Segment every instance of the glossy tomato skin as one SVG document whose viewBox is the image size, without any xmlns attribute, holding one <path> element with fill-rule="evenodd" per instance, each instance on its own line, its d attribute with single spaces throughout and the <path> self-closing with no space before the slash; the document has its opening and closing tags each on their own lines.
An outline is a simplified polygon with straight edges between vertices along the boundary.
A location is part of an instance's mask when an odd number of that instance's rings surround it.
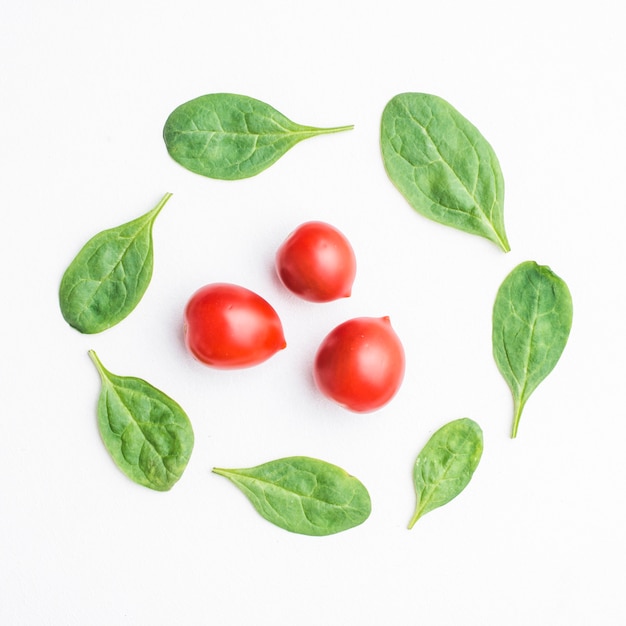
<svg viewBox="0 0 626 626">
<path fill-rule="evenodd" d="M 329 333 L 320 346 L 316 355 L 314 365 L 314 378 L 318 387 L 323 394 L 351 411 L 362 413 L 374 411 L 388 403 L 398 391 L 403 380 L 405 368 L 405 353 L 399 338 L 391 326 L 388 316 L 380 318 L 364 317 L 351 319 L 341 324 Z"/>
<path fill-rule="evenodd" d="M 292 232 L 278 249 L 276 256 L 276 269 L 281 282 L 293 293 L 306 300 L 313 302 L 326 302 L 350 296 L 356 273 L 356 260 L 354 252 L 347 238 L 336 228 L 324 222 L 312 221 L 301 225 Z"/>
<path fill-rule="evenodd" d="M 186 346 L 195 358 L 209 366 L 226 369 L 249 367 L 261 363 L 286 346 L 282 325 L 277 313 L 268 302 L 255 293 L 241 286 L 225 283 L 214 283 L 203 287 L 193 294 L 185 309 L 184 330 Z"/>
</svg>

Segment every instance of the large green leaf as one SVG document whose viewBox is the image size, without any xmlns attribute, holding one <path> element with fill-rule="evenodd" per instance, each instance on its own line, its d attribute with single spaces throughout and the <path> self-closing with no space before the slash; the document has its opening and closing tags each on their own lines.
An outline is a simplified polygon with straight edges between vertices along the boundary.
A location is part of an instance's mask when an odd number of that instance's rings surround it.
<svg viewBox="0 0 626 626">
<path fill-rule="evenodd" d="M 388 102 L 383 112 L 381 126 L 381 147 L 384 164 L 390 179 L 414 209 L 421 214 L 437 222 L 489 239 L 506 251 L 510 249 L 503 222 L 504 183 L 499 162 L 492 148 L 475 126 L 446 101 L 437 96 L 420 93 L 405 93 L 396 96 Z"/>
<path fill-rule="evenodd" d="M 470 481 L 482 455 L 483 447 L 483 438 L 482 431 L 478 424 L 469 418 L 461 418 L 448 423 L 435 432 L 420 452 L 414 465 L 413 476 L 416 495 L 416 505 L 414 514 L 409 524 L 410 529 L 425 514 L 449 502 L 463 491 Z"/>
<path fill-rule="evenodd" d="M 124 474 L 137 483 L 158 491 L 168 491 L 180 478 L 188 463 L 194 444 L 194 435 L 190 421 L 183 409 L 171 398 L 144 380 L 132 377 L 124 377 L 113 374 L 104 367 L 93 350 L 90 355 L 100 374 L 102 385 L 98 405 L 98 424 L 102 440 L 114 461 Z"/>
<path fill-rule="evenodd" d="M 73 260 L 63 275 L 59 291 L 59 299 L 61 311 L 66 321 L 80 332 L 89 334 L 101 332 L 115 325 L 128 316 L 141 300 L 151 280 L 153 269 L 153 251 L 152 230 L 155 219 L 172 194 L 164 195 L 156 207 L 141 217 L 117 227 L 100 232 L 88 241 Z"/>
<path fill-rule="evenodd" d="M 572 323 L 573 311 L 572 298 L 566 283 L 547 266 L 541 266 L 532 260 L 518 265 L 504 280 L 498 291 L 494 305 L 492 337 L 494 358 L 499 369 L 511 389 L 514 401 L 514 415 L 512 437 L 516 437 L 522 411 L 530 395 L 555 367 L 567 343 Z"/>
<path fill-rule="evenodd" d="M 167 149 L 172 158 L 188 170 L 211 178 L 233 180 L 255 176 L 273 164 L 291 148 L 302 140 L 319 135 L 348 130 L 354 126 L 322 128 L 301 125 L 293 122 L 268 104 L 247 96 L 227 93 L 213 93 L 196 98 L 177 107 L 170 115 L 165 124 L 163 134 Z"/>
<path fill-rule="evenodd" d="M 368 492 L 360 481 L 335 465 L 316 459 L 300 456 L 296 456 L 271 461 L 255 467 L 244 469 L 233 469 L 213 468 L 214 472 L 228 478 L 246 495 L 260 515 L 277 526 L 295 533 L 320 536 L 340 532 L 363 523 L 370 514 L 371 504 Z"/>
</svg>

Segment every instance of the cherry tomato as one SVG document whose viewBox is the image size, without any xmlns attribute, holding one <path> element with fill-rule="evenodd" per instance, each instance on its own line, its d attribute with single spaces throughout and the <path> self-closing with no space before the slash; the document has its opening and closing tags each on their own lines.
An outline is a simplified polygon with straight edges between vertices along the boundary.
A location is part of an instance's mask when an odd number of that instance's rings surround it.
<svg viewBox="0 0 626 626">
<path fill-rule="evenodd" d="M 291 291 L 302 298 L 314 302 L 326 302 L 350 296 L 356 272 L 356 260 L 352 247 L 344 235 L 331 225 L 316 220 L 301 225 L 289 235 L 277 251 L 276 258 L 276 269 L 281 282 Z"/>
<path fill-rule="evenodd" d="M 252 291 L 236 285 L 223 283 L 205 285 L 193 295 L 186 306 L 184 332 L 186 345 L 192 354 L 202 363 L 218 368 L 243 368 L 261 363 L 286 346 L 281 322 L 276 312 L 269 303 Z"/>
<path fill-rule="evenodd" d="M 388 403 L 399 389 L 404 375 L 405 365 L 405 357 L 402 344 L 391 326 L 388 316 L 380 318 L 364 317 L 349 320 L 341 324 L 329 333 L 320 346 L 316 355 L 314 365 L 314 379 L 321 392 L 344 407 L 355 412 L 371 412 Z"/>
</svg>

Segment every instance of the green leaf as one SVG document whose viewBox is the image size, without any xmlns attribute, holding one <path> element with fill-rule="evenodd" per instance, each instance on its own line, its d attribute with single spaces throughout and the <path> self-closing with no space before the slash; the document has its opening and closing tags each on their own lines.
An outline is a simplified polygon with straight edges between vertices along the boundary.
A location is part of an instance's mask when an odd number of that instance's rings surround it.
<svg viewBox="0 0 626 626">
<path fill-rule="evenodd" d="M 359 525 L 367 519 L 372 508 L 368 492 L 361 482 L 338 467 L 324 461 L 302 456 L 295 456 L 272 461 L 247 469 L 233 469 L 213 468 L 214 472 L 231 480 L 249 499 L 260 515 L 277 526 L 294 533 L 319 536 L 333 534 Z"/>
<path fill-rule="evenodd" d="M 413 476 L 416 495 L 416 503 L 415 512 L 409 524 L 409 530 L 425 514 L 449 502 L 463 491 L 469 482 L 480 461 L 483 449 L 483 438 L 482 431 L 478 424 L 469 418 L 462 418 L 448 423 L 435 432 L 420 452 L 414 465 Z"/>
<path fill-rule="evenodd" d="M 439 223 L 487 238 L 502 248 L 505 252 L 510 250 L 503 221 L 504 183 L 498 160 L 491 146 L 473 125 L 445 100 L 433 95 L 418 93 L 405 93 L 396 96 L 388 102 L 383 112 L 381 126 L 381 147 L 383 160 L 388 176 L 409 203 L 418 213 Z"/>
<path fill-rule="evenodd" d="M 501 373 L 510 387 L 514 401 L 514 414 L 512 437 L 516 437 L 520 418 L 527 400 L 537 387 L 555 367 L 566 345 L 572 324 L 573 310 L 571 295 L 565 282 L 545 266 L 540 266 L 532 260 L 518 265 L 505 279 L 500 287 L 494 304 L 492 337 L 494 358 Z"/>
<path fill-rule="evenodd" d="M 194 436 L 191 424 L 185 412 L 175 401 L 147 382 L 138 378 L 117 376 L 105 369 L 94 351 L 88 351 L 101 377 L 102 386 L 98 404 L 98 425 L 103 442 L 120 470 L 136 483 L 160 491 L 167 491 L 178 481 L 186 467 L 194 446 Z"/>
<path fill-rule="evenodd" d="M 141 217 L 120 226 L 100 232 L 87 242 L 71 263 L 63 275 L 59 292 L 60 307 L 64 318 L 71 326 L 83 333 L 90 334 L 97 333 L 112 327 L 128 316 L 141 300 L 151 280 L 153 269 L 153 253 L 152 230 L 155 219 L 172 194 L 166 193 L 156 207 Z"/>
<path fill-rule="evenodd" d="M 182 104 L 173 111 L 166 121 L 163 134 L 167 149 L 172 158 L 188 170 L 211 178 L 233 180 L 255 176 L 273 164 L 291 148 L 299 142 L 310 137 L 352 129 L 353 125 L 330 128 L 318 128 L 294 123 L 268 104 L 247 96 L 225 93 L 216 93 L 202 96 Z"/>
</svg>

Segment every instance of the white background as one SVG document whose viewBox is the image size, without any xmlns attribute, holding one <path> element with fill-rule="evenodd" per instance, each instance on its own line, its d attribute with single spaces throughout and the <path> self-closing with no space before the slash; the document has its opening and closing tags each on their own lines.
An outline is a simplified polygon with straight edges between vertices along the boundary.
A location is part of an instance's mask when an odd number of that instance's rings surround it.
<svg viewBox="0 0 626 626">
<path fill-rule="evenodd" d="M 0 8 L 0 136 L 2 300 L 0 450 L 0 623 L 7 626 L 160 624 L 351 625 L 411 624 L 483 626 L 625 624 L 625 491 L 624 308 L 625 45 L 619 1 L 531 1 L 525 3 L 385 1 L 383 9 L 366 2 L 145 1 L 51 2 L 27 0 Z M 447 99 L 482 131 L 500 158 L 506 184 L 505 220 L 512 251 L 506 255 L 490 242 L 430 222 L 412 211 L 383 172 L 378 140 L 381 113 L 388 99 L 403 91 L 431 92 Z M 296 122 L 319 126 L 354 124 L 354 131 L 304 141 L 258 177 L 237 182 L 214 181 L 188 172 L 168 157 L 161 135 L 165 119 L 176 106 L 198 95 L 222 91 L 246 94 L 268 102 Z M 574 299 L 574 326 L 562 360 L 527 403 L 516 441 L 509 438 L 513 402 L 491 356 L 491 310 L 498 285 L 517 263 L 530 259 L 549 266 L 568 283 Z M 145 378 L 177 400 L 192 419 L 197 442 L 186 473 L 170 492 L 160 493 L 137 486 L 117 471 L 98 437 L 95 412 L 100 380 L 86 352 L 92 347 L 112 372 Z M 262 520 L 235 486 L 211 472 L 212 467 L 246 467 L 288 455 L 311 455 L 340 465 L 365 482 L 374 508 L 364 525 L 328 538 L 292 535 Z M 138 308 L 118 326 L 96 336 L 80 335 L 63 321 L 56 296 L 62 272 L 90 236 L 148 211 L 167 190 L 174 194 L 154 226 L 155 266 L 152 283 Z M 233 372 L 213 371 L 193 361 L 182 344 L 182 310 L 194 290 L 211 281 L 232 281 L 260 293 L 274 305 L 283 321 L 289 347 L 258 368 Z M 389 315 L 407 350 L 404 386 L 390 405 L 370 415 L 353 415 L 322 398 L 312 384 L 311 363 L 319 342 L 334 325 L 356 315 Z M 324 305 L 301 302 L 281 288 L 273 274 L 273 253 L 292 228 L 309 219 L 329 220 L 352 241 L 360 267 L 351 299 Z M 457 499 L 406 529 L 413 508 L 412 463 L 429 436 L 444 423 L 465 415 L 479 422 L 486 438 L 483 459 L 470 485 Z"/>
</svg>

